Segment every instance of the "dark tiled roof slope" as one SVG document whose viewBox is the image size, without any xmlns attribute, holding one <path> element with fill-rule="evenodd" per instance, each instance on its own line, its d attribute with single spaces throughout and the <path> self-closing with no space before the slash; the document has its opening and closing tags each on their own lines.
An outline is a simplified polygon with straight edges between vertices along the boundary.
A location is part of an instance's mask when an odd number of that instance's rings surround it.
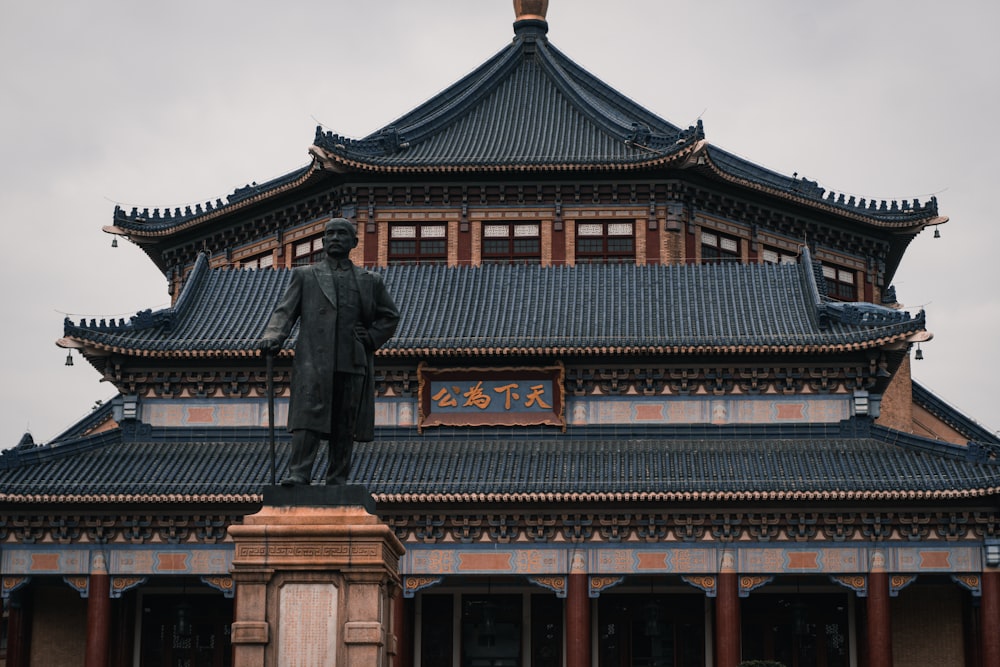
<svg viewBox="0 0 1000 667">
<path fill-rule="evenodd" d="M 181 502 L 194 498 L 209 502 L 252 502 L 270 480 L 269 447 L 261 442 L 198 442 L 124 441 L 120 429 L 47 447 L 38 447 L 24 453 L 4 452 L 0 460 L 0 500 L 28 500 L 32 502 L 142 502 Z"/>
<path fill-rule="evenodd" d="M 923 312 L 916 317 L 879 308 L 892 316 L 872 323 L 868 317 L 851 324 L 819 302 L 805 263 L 798 265 L 745 265 L 731 264 L 693 266 L 639 266 L 624 264 L 545 267 L 526 265 L 484 265 L 479 267 L 395 266 L 380 270 L 402 313 L 396 336 L 378 354 L 392 356 L 426 356 L 509 353 L 562 355 L 605 353 L 734 353 L 829 352 L 878 346 L 924 329 Z M 65 324 L 65 336 L 103 350 L 136 355 L 221 356 L 254 356 L 258 339 L 289 278 L 290 270 L 211 270 L 202 257 L 173 309 L 141 313 L 129 322 Z M 285 348 L 294 347 L 294 333 Z"/>
<path fill-rule="evenodd" d="M 89 413 L 78 420 L 52 439 L 52 441 L 60 441 L 74 438 L 82 436 L 88 433 L 95 428 L 112 420 L 115 403 L 121 401 L 121 395 L 119 394 L 110 400 L 92 409 Z"/>
<path fill-rule="evenodd" d="M 740 184 L 841 212 L 858 219 L 914 233 L 937 214 L 937 201 L 869 202 L 826 191 L 815 182 L 779 174 L 706 143 L 701 121 L 685 130 L 657 116 L 590 74 L 548 42 L 546 24 L 516 24 L 513 42 L 466 76 L 421 105 L 363 139 L 352 139 L 318 127 L 311 151 L 322 165 L 336 164 L 335 171 L 353 170 L 415 173 L 490 170 L 516 171 L 692 167 Z M 304 184 L 317 170 L 317 162 L 263 184 L 239 188 L 226 199 L 182 210 L 116 209 L 113 229 L 152 237 Z"/>
<path fill-rule="evenodd" d="M 685 149 L 703 136 L 698 126 L 684 131 L 637 105 L 581 69 L 543 39 L 529 40 L 520 38 L 469 75 L 434 98 L 375 133 L 359 141 L 318 130 L 315 145 L 360 168 L 407 169 L 433 168 L 437 170 L 482 167 L 517 169 L 529 167 L 571 168 L 656 163 Z"/>
<path fill-rule="evenodd" d="M 481 430 L 380 433 L 378 442 L 357 445 L 350 482 L 364 484 L 379 502 L 727 501 L 732 500 L 891 500 L 975 497 L 998 493 L 1000 470 L 992 450 L 961 448 L 876 427 L 817 435 L 814 428 L 785 428 L 780 436 L 767 429 L 745 429 L 741 434 L 709 426 L 677 432 L 594 430 L 546 434 L 492 429 Z M 0 455 L 0 502 L 200 502 L 256 503 L 270 478 L 268 446 L 262 433 L 242 441 L 214 441 L 206 431 L 200 440 L 146 438 L 128 442 L 119 431 L 69 443 Z M 284 470 L 287 441 L 278 442 L 278 471 Z"/>
<path fill-rule="evenodd" d="M 997 434 L 993 433 L 946 402 L 920 383 L 913 381 L 912 386 L 912 394 L 914 402 L 929 411 L 970 440 L 990 444 L 1000 444 L 1000 438 Z"/>
</svg>

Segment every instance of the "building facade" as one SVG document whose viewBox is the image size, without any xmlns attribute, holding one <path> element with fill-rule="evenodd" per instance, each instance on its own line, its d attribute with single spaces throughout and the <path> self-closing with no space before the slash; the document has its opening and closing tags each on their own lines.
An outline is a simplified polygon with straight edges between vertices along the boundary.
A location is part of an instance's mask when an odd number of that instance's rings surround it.
<svg viewBox="0 0 1000 667">
<path fill-rule="evenodd" d="M 397 667 L 736 666 L 741 660 L 766 659 L 797 667 L 1000 664 L 1000 560 L 997 439 L 909 378 L 911 352 L 931 337 L 923 314 L 900 310 L 891 284 L 908 243 L 924 229 L 946 222 L 935 201 L 869 201 L 825 191 L 815 182 L 767 170 L 710 143 L 702 126 L 679 128 L 617 93 L 548 43 L 544 3 L 517 2 L 513 42 L 452 87 L 360 141 L 318 127 L 305 168 L 192 209 L 116 211 L 106 230 L 140 246 L 172 285 L 172 307 L 115 321 L 66 322 L 60 343 L 119 389 L 119 397 L 44 446 L 25 442 L 0 456 L 0 571 L 7 618 L 7 665 L 227 665 L 233 608 L 232 544 L 226 529 L 259 509 L 269 472 L 267 376 L 256 343 L 295 266 L 323 260 L 322 228 L 331 217 L 348 217 L 358 230 L 354 261 L 381 273 L 402 313 L 398 335 L 376 354 L 376 441 L 357 445 L 350 481 L 368 486 L 379 515 L 406 546 L 392 627 L 383 628 Z M 294 334 L 275 364 L 276 427 L 286 420 Z M 287 458 L 288 436 L 278 428 L 278 469 Z"/>
</svg>

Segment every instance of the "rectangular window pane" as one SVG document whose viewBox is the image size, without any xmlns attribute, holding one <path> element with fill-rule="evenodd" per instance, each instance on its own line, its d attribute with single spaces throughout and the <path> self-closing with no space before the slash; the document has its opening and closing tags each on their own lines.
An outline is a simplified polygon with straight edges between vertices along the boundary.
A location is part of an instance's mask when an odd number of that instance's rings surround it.
<svg viewBox="0 0 1000 667">
<path fill-rule="evenodd" d="M 483 243 L 483 254 L 487 256 L 506 256 L 509 252 L 510 248 L 510 244 L 507 238 L 501 239 L 485 239 Z"/>
<path fill-rule="evenodd" d="M 516 239 L 514 242 L 514 255 L 525 255 L 540 256 L 540 241 L 537 239 Z"/>
<path fill-rule="evenodd" d="M 514 226 L 514 237 L 535 237 L 539 235 L 539 224 L 518 224 Z"/>
<path fill-rule="evenodd" d="M 296 244 L 295 249 L 295 257 L 299 257 L 310 254 L 312 250 L 312 245 L 310 240 L 305 242 Z"/>
<path fill-rule="evenodd" d="M 602 236 L 604 232 L 604 225 L 600 223 L 580 223 L 577 227 L 577 232 L 579 236 Z"/>
<path fill-rule="evenodd" d="M 422 256 L 441 255 L 445 255 L 447 251 L 446 241 L 444 240 L 431 239 L 433 240 L 421 240 L 420 245 L 420 252 Z"/>
<path fill-rule="evenodd" d="M 617 255 L 631 252 L 633 248 L 633 239 L 629 238 L 610 238 L 608 241 L 608 253 Z"/>
<path fill-rule="evenodd" d="M 631 236 L 633 233 L 633 227 L 632 223 L 612 223 L 608 225 L 608 236 Z"/>
<path fill-rule="evenodd" d="M 396 240 L 390 242 L 390 252 L 395 255 L 404 255 L 411 256 L 416 254 L 416 241 Z"/>
<path fill-rule="evenodd" d="M 420 229 L 420 234 L 421 238 L 445 238 L 447 234 L 447 229 L 445 225 L 423 225 Z"/>
</svg>

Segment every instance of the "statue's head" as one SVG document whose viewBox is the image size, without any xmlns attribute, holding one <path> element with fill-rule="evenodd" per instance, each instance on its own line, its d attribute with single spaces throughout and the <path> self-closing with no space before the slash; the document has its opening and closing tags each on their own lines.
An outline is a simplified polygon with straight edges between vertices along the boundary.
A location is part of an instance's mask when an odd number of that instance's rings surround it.
<svg viewBox="0 0 1000 667">
<path fill-rule="evenodd" d="M 335 218 L 326 223 L 324 234 L 324 248 L 328 256 L 338 259 L 345 258 L 349 255 L 350 251 L 358 245 L 358 240 L 354 224 L 344 218 Z"/>
</svg>

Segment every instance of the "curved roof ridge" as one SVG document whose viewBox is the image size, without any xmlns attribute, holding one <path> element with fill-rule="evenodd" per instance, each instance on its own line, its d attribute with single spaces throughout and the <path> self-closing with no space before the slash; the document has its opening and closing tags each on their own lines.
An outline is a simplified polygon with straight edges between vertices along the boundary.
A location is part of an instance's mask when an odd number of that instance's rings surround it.
<svg viewBox="0 0 1000 667">
<path fill-rule="evenodd" d="M 543 51 L 550 62 L 557 67 L 567 80 L 571 80 L 575 88 L 583 91 L 588 97 L 596 97 L 605 103 L 622 107 L 628 114 L 641 117 L 642 121 L 648 125 L 656 125 L 663 136 L 675 136 L 684 132 L 684 129 L 664 119 L 620 92 L 586 70 L 552 44 L 546 41 Z"/>
<path fill-rule="evenodd" d="M 955 429 L 959 431 L 964 437 L 987 444 L 996 445 L 1000 444 L 1000 437 L 995 433 L 990 432 L 987 428 L 971 418 L 927 387 L 914 379 L 912 383 L 912 395 L 914 401 Z"/>
<path fill-rule="evenodd" d="M 710 166 L 731 178 L 751 181 L 763 186 L 778 189 L 787 194 L 835 208 L 839 211 L 848 211 L 864 217 L 886 223 L 894 223 L 911 226 L 918 221 L 938 217 L 938 204 L 936 196 L 930 196 L 924 204 L 917 198 L 900 200 L 859 197 L 826 189 L 820 186 L 818 182 L 798 177 L 797 173 L 790 176 L 758 164 L 713 144 L 709 144 L 707 152 Z"/>
<path fill-rule="evenodd" d="M 145 233 L 153 233 L 172 229 L 187 222 L 224 211 L 256 196 L 265 195 L 269 192 L 294 183 L 314 169 L 311 160 L 310 163 L 292 171 L 269 180 L 262 184 L 254 182 L 241 187 L 236 187 L 232 193 L 226 196 L 225 202 L 220 198 L 200 203 L 185 205 L 184 210 L 179 207 L 165 207 L 145 208 L 133 207 L 128 212 L 120 205 L 115 206 L 113 214 L 113 225 L 104 227 L 105 232 L 127 236 L 128 231 L 141 231 Z"/>
<path fill-rule="evenodd" d="M 516 43 L 507 46 L 474 70 L 415 108 L 362 139 L 352 139 L 331 131 L 323 131 L 323 127 L 317 127 L 314 143 L 318 147 L 339 152 L 368 154 L 382 151 L 392 152 L 399 147 L 387 142 L 387 136 L 396 135 L 396 141 L 417 143 L 436 133 L 453 118 L 469 108 L 470 101 L 496 87 L 508 71 L 517 65 L 520 60 L 520 49 Z"/>
<path fill-rule="evenodd" d="M 139 311 L 126 322 L 123 318 L 117 321 L 102 319 L 98 322 L 93 318 L 87 323 L 86 318 L 81 319 L 78 325 L 73 324 L 69 317 L 64 318 L 64 336 L 70 336 L 88 331 L 95 331 L 111 333 L 121 333 L 163 326 L 169 332 L 177 318 L 183 318 L 192 304 L 196 303 L 195 292 L 212 274 L 207 253 L 203 252 L 198 255 L 195 264 L 184 284 L 178 298 L 172 306 L 154 311 L 150 309 Z"/>
<path fill-rule="evenodd" d="M 568 58 L 556 58 L 557 51 L 553 48 L 550 53 L 547 43 L 543 41 L 538 46 L 539 62 L 543 70 L 549 74 L 550 79 L 559 91 L 573 102 L 579 111 L 590 112 L 583 114 L 600 127 L 624 141 L 632 138 L 635 133 L 635 122 L 626 124 L 626 119 L 618 114 L 612 114 L 613 109 L 603 107 L 575 81 L 571 79 L 563 68 L 560 60 L 568 61 Z"/>
<path fill-rule="evenodd" d="M 871 428 L 871 436 L 885 443 L 914 451 L 930 453 L 960 459 L 1000 466 L 1000 461 L 996 457 L 996 452 L 994 448 L 971 448 L 965 445 L 960 445 L 949 442 L 898 430 L 885 426 L 872 423 Z"/>
<path fill-rule="evenodd" d="M 521 49 L 516 41 L 511 45 L 507 46 L 478 68 L 423 104 L 400 117 L 383 128 L 370 135 L 366 139 L 376 138 L 388 128 L 396 128 L 410 141 L 417 142 L 436 132 L 443 124 L 468 108 L 470 100 L 474 99 L 477 94 L 484 94 L 498 86 L 504 75 L 517 66 L 521 60 Z"/>
</svg>

